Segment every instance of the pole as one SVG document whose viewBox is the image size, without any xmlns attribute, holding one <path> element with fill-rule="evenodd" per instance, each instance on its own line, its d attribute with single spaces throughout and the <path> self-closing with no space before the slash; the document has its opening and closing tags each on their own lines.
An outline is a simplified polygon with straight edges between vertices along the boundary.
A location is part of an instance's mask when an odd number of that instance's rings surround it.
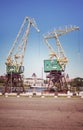
<svg viewBox="0 0 83 130">
<path fill-rule="evenodd" d="M 11 72 L 11 94 L 12 92 L 12 70 Z"/>
</svg>

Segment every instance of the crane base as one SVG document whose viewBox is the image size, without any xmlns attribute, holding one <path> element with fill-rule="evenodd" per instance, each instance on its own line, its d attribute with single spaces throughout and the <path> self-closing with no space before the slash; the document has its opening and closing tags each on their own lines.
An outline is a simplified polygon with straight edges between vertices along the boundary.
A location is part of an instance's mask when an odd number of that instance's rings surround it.
<svg viewBox="0 0 83 130">
<path fill-rule="evenodd" d="M 11 73 L 13 74 L 7 74 L 6 77 L 6 81 L 4 87 L 5 85 L 4 93 L 10 93 L 15 92 L 19 94 L 22 92 L 26 92 L 25 91 L 23 84 L 23 79 L 21 75 L 16 73 Z"/>
<path fill-rule="evenodd" d="M 54 70 L 53 71 L 49 71 L 51 72 L 47 75 L 46 79 L 47 77 L 49 79 L 48 86 L 48 90 L 51 92 L 57 91 L 60 92 L 67 92 L 68 89 L 67 84 L 65 77 L 62 73 L 62 71 L 58 71 Z"/>
</svg>

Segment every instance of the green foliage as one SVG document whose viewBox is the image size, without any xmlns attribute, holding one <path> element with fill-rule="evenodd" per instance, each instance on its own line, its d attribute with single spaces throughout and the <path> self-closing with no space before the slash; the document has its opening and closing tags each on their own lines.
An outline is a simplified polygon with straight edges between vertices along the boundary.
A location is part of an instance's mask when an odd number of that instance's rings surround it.
<svg viewBox="0 0 83 130">
<path fill-rule="evenodd" d="M 83 78 L 82 78 L 76 77 L 78 78 L 73 79 L 70 83 L 71 86 L 76 87 L 83 87 Z"/>
<path fill-rule="evenodd" d="M 4 83 L 5 81 L 5 80 L 1 75 L 0 79 L 0 83 Z"/>
</svg>

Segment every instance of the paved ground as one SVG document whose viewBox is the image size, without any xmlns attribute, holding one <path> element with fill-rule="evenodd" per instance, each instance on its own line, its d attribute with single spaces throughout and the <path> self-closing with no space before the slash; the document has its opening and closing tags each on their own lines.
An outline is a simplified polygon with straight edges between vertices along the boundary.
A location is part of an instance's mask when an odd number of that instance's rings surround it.
<svg viewBox="0 0 83 130">
<path fill-rule="evenodd" d="M 64 98 L 60 98 L 54 99 L 56 98 L 37 98 L 19 97 L 20 98 L 14 97 L 2 97 L 1 95 L 0 100 L 0 130 L 83 130 L 83 99 L 77 98 L 70 99 Z"/>
</svg>

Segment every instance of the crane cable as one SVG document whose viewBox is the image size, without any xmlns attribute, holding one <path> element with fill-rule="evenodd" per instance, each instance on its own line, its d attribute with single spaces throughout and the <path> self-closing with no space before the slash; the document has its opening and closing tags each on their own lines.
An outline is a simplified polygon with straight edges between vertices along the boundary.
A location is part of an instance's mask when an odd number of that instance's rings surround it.
<svg viewBox="0 0 83 130">
<path fill-rule="evenodd" d="M 78 37 L 77 35 L 78 40 L 77 38 L 78 44 L 78 50 L 77 55 L 78 53 L 78 57 L 80 60 L 80 33 L 79 32 L 77 33 Z M 80 30 L 79 29 L 79 31 L 80 31 Z"/>
</svg>

